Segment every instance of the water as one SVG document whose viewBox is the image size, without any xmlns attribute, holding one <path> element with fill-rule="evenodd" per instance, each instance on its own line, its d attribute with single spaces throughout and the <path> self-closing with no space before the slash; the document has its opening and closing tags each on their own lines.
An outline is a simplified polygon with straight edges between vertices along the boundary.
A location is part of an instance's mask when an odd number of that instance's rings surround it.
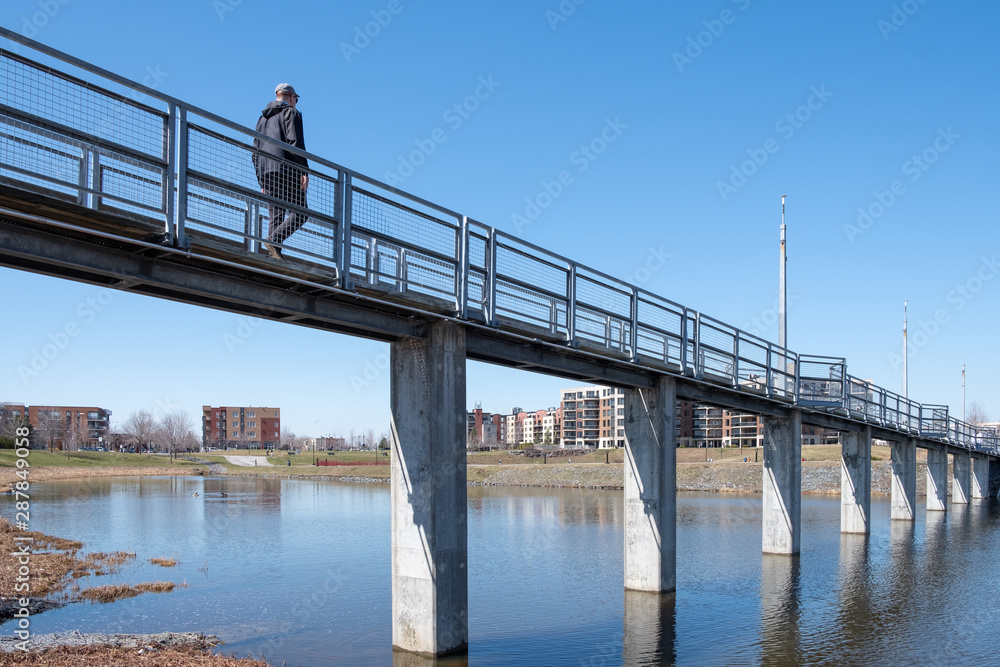
<svg viewBox="0 0 1000 667">
<path fill-rule="evenodd" d="M 131 632 L 196 631 L 221 636 L 227 653 L 262 655 L 274 665 L 558 665 L 871 665 L 995 665 L 1000 579 L 991 572 L 1000 556 L 1000 504 L 981 500 L 968 507 L 951 506 L 946 514 L 919 512 L 915 524 L 890 522 L 888 502 L 873 500 L 873 531 L 869 538 L 839 534 L 839 498 L 804 498 L 801 557 L 761 556 L 760 496 L 680 494 L 678 500 L 678 593 L 667 597 L 623 592 L 623 499 L 620 491 L 469 488 L 469 657 L 434 661 L 391 652 L 389 486 L 291 480 L 223 478 L 108 478 L 32 485 L 31 528 L 86 542 L 88 550 L 135 550 L 139 560 L 119 573 L 90 583 L 168 580 L 188 585 L 168 594 L 149 594 L 107 605 L 76 604 L 33 617 L 33 631 Z M 150 565 L 147 558 L 172 556 L 181 562 L 174 569 Z M 0 511 L 10 519 L 14 508 L 6 501 Z"/>
</svg>

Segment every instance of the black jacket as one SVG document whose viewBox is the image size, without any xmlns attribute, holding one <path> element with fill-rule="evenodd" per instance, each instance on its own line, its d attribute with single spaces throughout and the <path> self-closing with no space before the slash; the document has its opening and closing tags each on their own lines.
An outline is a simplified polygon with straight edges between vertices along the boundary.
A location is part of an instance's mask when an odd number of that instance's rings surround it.
<svg viewBox="0 0 1000 667">
<path fill-rule="evenodd" d="M 302 116 L 298 111 L 286 103 L 278 101 L 272 101 L 263 109 L 261 117 L 257 121 L 256 130 L 264 135 L 299 148 L 305 150 Z M 255 138 L 253 160 L 259 182 L 263 180 L 263 174 L 282 170 L 281 160 L 307 168 L 308 164 L 306 158 L 286 151 L 278 144 L 261 140 Z"/>
</svg>

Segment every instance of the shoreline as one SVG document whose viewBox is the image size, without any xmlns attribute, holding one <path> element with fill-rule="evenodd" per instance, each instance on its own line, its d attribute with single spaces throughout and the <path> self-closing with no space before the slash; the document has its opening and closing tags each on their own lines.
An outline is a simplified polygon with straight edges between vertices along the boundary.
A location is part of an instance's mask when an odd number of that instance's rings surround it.
<svg viewBox="0 0 1000 667">
<path fill-rule="evenodd" d="M 567 488 L 609 490 L 623 490 L 624 465 L 620 463 L 557 463 L 545 464 L 472 464 L 468 465 L 467 482 L 468 486 L 526 488 Z M 274 466 L 273 470 L 236 471 L 213 464 L 197 468 L 152 467 L 148 468 L 122 466 L 81 468 L 48 466 L 31 468 L 32 482 L 57 481 L 112 477 L 150 476 L 207 476 L 315 480 L 355 483 L 389 484 L 389 477 L 358 474 L 306 474 Z M 762 493 L 762 462 L 719 461 L 677 463 L 677 492 L 736 493 Z M 841 461 L 805 461 L 802 465 L 802 495 L 840 495 Z M 891 463 L 887 461 L 872 461 L 872 496 L 889 496 L 891 492 Z M 918 461 L 917 480 L 917 496 L 926 495 L 926 464 Z M 16 478 L 13 469 L 0 469 L 0 484 L 9 487 Z M 952 471 L 949 466 L 949 492 Z"/>
</svg>

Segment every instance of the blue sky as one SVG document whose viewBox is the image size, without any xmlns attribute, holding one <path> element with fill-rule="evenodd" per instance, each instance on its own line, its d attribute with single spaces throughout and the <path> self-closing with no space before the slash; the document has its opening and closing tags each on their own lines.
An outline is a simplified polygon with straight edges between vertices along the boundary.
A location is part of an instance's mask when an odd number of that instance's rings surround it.
<svg viewBox="0 0 1000 667">
<path fill-rule="evenodd" d="M 289 81 L 299 90 L 309 150 L 376 178 L 404 177 L 399 187 L 775 341 L 780 195 L 788 194 L 789 346 L 797 352 L 847 357 L 849 372 L 899 392 L 903 300 L 909 299 L 910 337 L 909 394 L 918 401 L 949 404 L 961 415 L 961 367 L 967 365 L 967 397 L 1000 418 L 996 332 L 1000 326 L 1000 234 L 997 230 L 998 88 L 997 3 L 928 1 L 819 3 L 716 0 L 698 3 L 563 1 L 484 3 L 385 1 L 337 3 L 200 0 L 157 4 L 76 0 L 9 0 L 0 11 L 0 25 L 251 127 L 278 82 Z M 281 406 L 285 423 L 301 436 L 387 428 L 387 345 L 116 292 L 9 270 L 0 271 L 11 309 L 0 336 L 0 399 L 39 404 L 96 404 L 113 410 L 117 422 L 136 409 L 185 409 L 196 419 L 202 404 Z M 469 362 L 468 402 L 495 411 L 552 406 L 568 381 Z M 70 324 L 80 329 L 37 376 L 22 377 L 17 370 Z M 531 200 L 566 169 L 573 180 L 530 224 L 515 224 Z M 400 160 L 440 128 L 447 138 L 411 173 L 400 169 Z M 608 128 L 613 139 L 599 155 L 579 152 Z"/>
</svg>

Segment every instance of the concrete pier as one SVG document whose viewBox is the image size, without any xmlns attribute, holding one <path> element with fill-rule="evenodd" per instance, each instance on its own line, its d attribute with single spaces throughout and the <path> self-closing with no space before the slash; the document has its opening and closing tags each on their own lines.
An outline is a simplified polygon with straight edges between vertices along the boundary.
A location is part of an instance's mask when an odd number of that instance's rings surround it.
<svg viewBox="0 0 1000 667">
<path fill-rule="evenodd" d="M 625 429 L 626 443 L 624 480 L 625 502 L 625 522 L 624 561 L 626 589 L 658 593 L 672 591 L 676 588 L 676 443 L 675 424 L 676 380 L 663 376 L 654 389 L 625 389 Z"/>
<path fill-rule="evenodd" d="M 467 651 L 468 627 L 466 430 L 465 329 L 449 321 L 429 324 L 426 338 L 408 338 L 391 344 L 391 417 L 392 421 L 391 512 L 392 639 L 394 648 L 429 655 Z"/>
<path fill-rule="evenodd" d="M 917 467 L 916 462 L 916 442 L 913 438 L 903 441 L 895 441 L 891 443 L 891 463 L 892 477 L 891 500 L 891 520 L 915 521 Z"/>
<path fill-rule="evenodd" d="M 800 550 L 801 524 L 801 411 L 793 410 L 789 418 L 778 418 L 768 417 L 764 419 L 763 509 L 763 528 L 762 545 L 764 554 L 798 554 Z"/>
<path fill-rule="evenodd" d="M 927 449 L 927 486 L 926 507 L 927 511 L 946 511 L 947 507 L 947 454 L 944 450 Z"/>
<path fill-rule="evenodd" d="M 973 457 L 972 462 L 972 476 L 971 480 L 972 494 L 972 499 L 984 499 L 989 497 L 989 489 L 990 485 L 989 476 L 989 459 L 981 457 Z"/>
<path fill-rule="evenodd" d="M 839 438 L 842 450 L 841 501 L 841 532 L 853 534 L 870 534 L 871 498 L 871 428 L 866 428 L 860 432 L 840 431 Z"/>
<path fill-rule="evenodd" d="M 952 500 L 953 504 L 969 504 L 971 499 L 972 458 L 970 452 L 961 452 L 953 455 L 953 477 Z"/>
</svg>

